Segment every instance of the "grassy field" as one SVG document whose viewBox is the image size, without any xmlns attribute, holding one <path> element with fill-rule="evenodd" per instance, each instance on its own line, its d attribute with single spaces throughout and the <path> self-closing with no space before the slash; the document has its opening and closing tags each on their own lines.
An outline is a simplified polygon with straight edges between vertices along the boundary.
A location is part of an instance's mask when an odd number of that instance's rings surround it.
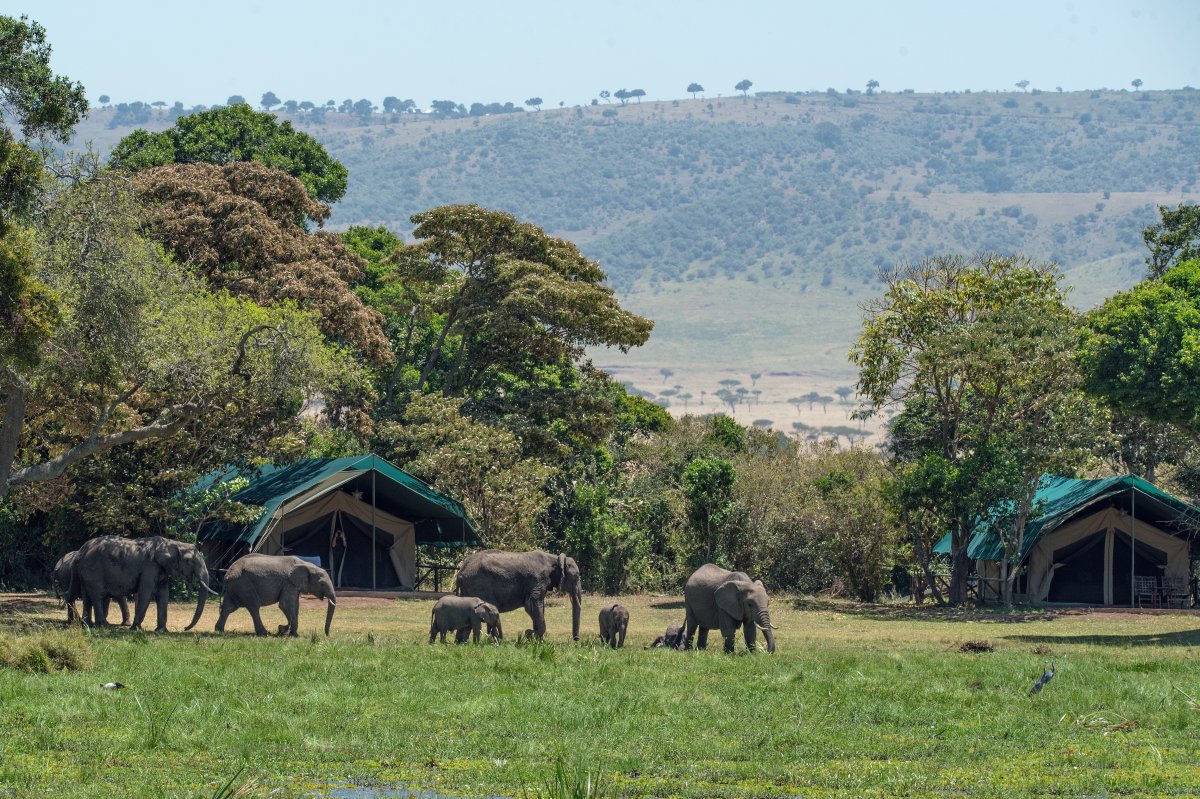
<svg viewBox="0 0 1200 799">
<path fill-rule="evenodd" d="M 231 619 L 232 634 L 103 632 L 86 637 L 92 663 L 82 670 L 41 675 L 0 667 L 0 796 L 210 797 L 232 776 L 247 796 L 322 796 L 346 786 L 402 786 L 470 797 L 541 795 L 557 769 L 601 775 L 601 796 L 770 797 L 961 796 L 1200 796 L 1200 674 L 1196 667 L 1200 617 L 1174 614 L 937 611 L 775 598 L 778 650 L 774 656 L 641 649 L 667 624 L 683 617 L 678 597 L 622 597 L 633 617 L 628 648 L 614 653 L 597 646 L 594 617 L 606 598 L 587 597 L 581 644 L 568 642 L 569 608 L 556 601 L 548 611 L 549 645 L 426 646 L 429 602 L 344 598 L 330 640 L 309 635 L 321 626 L 321 606 L 305 604 L 300 639 L 255 639 L 245 612 Z M 53 599 L 28 595 L 0 595 L 0 635 L 16 646 L 40 637 L 80 645 L 81 633 L 63 632 Z M 1028 693 L 1048 657 L 1056 660 L 1057 675 L 1038 696 Z M 523 613 L 504 618 L 510 638 L 526 626 Z M 172 630 L 186 623 L 188 607 L 172 607 Z M 960 652 L 967 641 L 988 641 L 991 652 Z M 216 608 L 210 605 L 200 627 L 211 630 Z M 120 692 L 99 687 L 111 679 L 129 686 Z"/>
</svg>

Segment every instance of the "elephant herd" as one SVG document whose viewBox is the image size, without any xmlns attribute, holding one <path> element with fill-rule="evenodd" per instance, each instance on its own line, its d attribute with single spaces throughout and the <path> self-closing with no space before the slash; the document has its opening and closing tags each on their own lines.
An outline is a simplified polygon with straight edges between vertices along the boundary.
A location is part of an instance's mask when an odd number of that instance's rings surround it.
<svg viewBox="0 0 1200 799">
<path fill-rule="evenodd" d="M 158 537 L 135 539 L 106 536 L 89 540 L 76 552 L 68 553 L 55 565 L 54 578 L 68 608 L 68 620 L 104 626 L 111 600 L 120 604 L 123 624 L 129 621 L 128 597 L 136 600 L 131 627 L 140 629 L 152 599 L 156 605 L 156 631 L 165 631 L 170 580 L 179 579 L 197 583 L 198 601 L 187 631 L 199 623 L 210 589 L 208 568 L 195 545 Z M 579 641 L 582 592 L 579 565 L 565 554 L 485 550 L 469 554 L 458 567 L 456 595 L 439 598 L 431 613 L 430 643 L 452 631 L 457 642 L 478 641 L 483 627 L 492 638 L 503 639 L 500 614 L 523 608 L 533 625 L 524 636 L 541 639 L 546 632 L 544 605 L 546 594 L 556 590 L 570 598 L 572 609 L 572 638 Z M 736 630 L 741 626 L 747 648 L 755 650 L 758 629 L 763 632 L 768 652 L 774 652 L 775 644 L 765 587 L 745 574 L 706 564 L 689 576 L 684 591 L 685 625 L 670 627 L 649 646 L 681 649 L 706 647 L 709 630 L 720 630 L 726 652 L 733 652 Z M 325 635 L 329 634 L 337 599 L 328 573 L 299 557 L 249 554 L 234 562 L 225 575 L 216 632 L 222 632 L 230 614 L 243 607 L 251 614 L 256 635 L 267 635 L 260 608 L 278 603 L 287 623 L 278 627 L 279 634 L 297 635 L 300 594 L 327 600 Z M 615 603 L 604 606 L 599 616 L 601 642 L 614 648 L 623 647 L 629 622 L 629 610 Z M 82 614 L 75 612 L 75 600 L 82 600 Z"/>
</svg>

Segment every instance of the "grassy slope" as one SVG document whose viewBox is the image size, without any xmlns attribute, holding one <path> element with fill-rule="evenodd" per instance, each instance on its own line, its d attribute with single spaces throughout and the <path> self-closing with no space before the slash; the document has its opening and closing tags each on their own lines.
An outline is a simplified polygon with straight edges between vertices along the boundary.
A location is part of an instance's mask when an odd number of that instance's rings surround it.
<svg viewBox="0 0 1200 799">
<path fill-rule="evenodd" d="M 565 642 L 568 608 L 557 602 L 548 612 L 554 646 L 425 646 L 429 602 L 344 601 L 331 641 L 259 639 L 246 635 L 137 635 L 123 630 L 92 636 L 96 665 L 88 671 L 47 676 L 0 670 L 0 794 L 33 795 L 103 797 L 204 795 L 244 764 L 259 788 L 250 795 L 303 796 L 344 780 L 356 784 L 404 784 L 469 796 L 521 794 L 521 786 L 545 781 L 557 759 L 598 769 L 627 796 L 881 796 L 1194 795 L 1197 783 L 1200 708 L 1184 694 L 1200 698 L 1194 655 L 1200 640 L 1196 616 L 961 614 L 777 600 L 778 650 L 774 657 L 645 651 L 639 647 L 681 615 L 677 598 L 627 597 L 633 620 L 629 648 L 618 653 L 599 649 L 590 634 L 579 647 Z M 50 601 L 16 600 L 0 600 L 5 629 L 32 633 L 60 616 Z M 1056 657 L 1059 674 L 1038 697 L 1027 694 L 1046 657 Z M 959 644 L 982 638 L 996 645 L 991 654 L 961 654 Z M 321 609 L 312 603 L 303 611 L 302 630 L 319 628 Z M 586 598 L 585 632 L 591 632 L 601 598 Z M 172 609 L 172 625 L 178 629 L 190 614 L 184 605 Z M 132 689 L 112 693 L 97 686 L 115 678 Z M 505 617 L 510 634 L 523 627 L 522 613 Z M 235 628 L 250 629 L 243 612 Z"/>
<path fill-rule="evenodd" d="M 1062 263 L 1077 304 L 1086 308 L 1141 277 L 1141 228 L 1155 218 L 1154 204 L 1199 200 L 1200 92 L 831 96 L 819 94 L 649 102 L 457 120 L 377 117 L 369 126 L 339 114 L 318 125 L 297 117 L 296 124 L 317 137 L 350 168 L 350 191 L 336 209 L 332 225 L 383 224 L 406 231 L 410 213 L 447 202 L 473 202 L 510 211 L 577 242 L 604 265 L 626 304 L 658 322 L 650 344 L 626 356 L 606 351 L 594 353 L 597 362 L 655 395 L 663 387 L 658 370 L 673 369 L 672 381 L 697 398 L 731 376 L 748 384 L 750 372 L 775 372 L 756 405 L 739 407 L 738 418 L 829 425 L 828 413 L 796 412 L 785 400 L 814 390 L 827 395 L 855 378 L 845 354 L 859 327 L 859 304 L 877 293 L 876 268 L 931 254 L 983 250 L 1021 253 Z M 111 114 L 99 111 L 78 133 L 104 151 L 126 131 L 104 127 Z"/>
</svg>

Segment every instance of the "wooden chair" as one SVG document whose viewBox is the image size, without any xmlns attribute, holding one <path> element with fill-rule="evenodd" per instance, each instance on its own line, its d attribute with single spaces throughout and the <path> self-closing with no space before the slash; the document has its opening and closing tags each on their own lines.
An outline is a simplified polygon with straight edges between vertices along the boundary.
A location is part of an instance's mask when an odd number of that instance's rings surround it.
<svg viewBox="0 0 1200 799">
<path fill-rule="evenodd" d="M 1158 589 L 1158 580 L 1154 577 L 1135 576 L 1135 591 L 1139 607 L 1161 607 L 1160 597 Z"/>
<path fill-rule="evenodd" d="M 1184 608 L 1188 607 L 1190 599 L 1186 577 L 1163 577 L 1161 594 L 1168 608 Z"/>
</svg>

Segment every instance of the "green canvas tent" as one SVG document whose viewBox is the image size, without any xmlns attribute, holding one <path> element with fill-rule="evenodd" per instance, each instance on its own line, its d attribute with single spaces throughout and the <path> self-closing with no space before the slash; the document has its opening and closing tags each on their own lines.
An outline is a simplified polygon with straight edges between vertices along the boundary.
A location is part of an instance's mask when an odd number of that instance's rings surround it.
<svg viewBox="0 0 1200 799">
<path fill-rule="evenodd" d="M 1135 577 L 1188 577 L 1200 527 L 1200 510 L 1144 480 L 1129 474 L 1097 480 L 1087 480 L 1044 475 L 1035 497 L 1035 514 L 1027 523 L 1019 562 L 1027 567 L 1017 586 L 1018 599 L 1033 603 L 1060 603 L 1133 606 Z M 967 556 L 975 562 L 981 598 L 987 601 L 1000 598 L 1000 565 L 1005 555 L 1002 542 L 992 525 L 981 524 L 968 544 Z M 951 554 L 949 534 L 934 547 L 935 554 Z"/>
<path fill-rule="evenodd" d="M 479 536 L 462 506 L 377 455 L 366 455 L 329 459 L 310 459 L 284 466 L 266 466 L 246 475 L 250 484 L 233 495 L 235 501 L 263 508 L 261 515 L 243 526 L 216 522 L 200 529 L 198 539 L 218 570 L 246 552 L 296 555 L 317 562 L 331 573 L 337 588 L 413 590 L 417 583 L 417 545 L 461 548 L 482 546 Z M 240 475 L 230 468 L 209 476 L 204 482 L 211 486 Z"/>
</svg>

